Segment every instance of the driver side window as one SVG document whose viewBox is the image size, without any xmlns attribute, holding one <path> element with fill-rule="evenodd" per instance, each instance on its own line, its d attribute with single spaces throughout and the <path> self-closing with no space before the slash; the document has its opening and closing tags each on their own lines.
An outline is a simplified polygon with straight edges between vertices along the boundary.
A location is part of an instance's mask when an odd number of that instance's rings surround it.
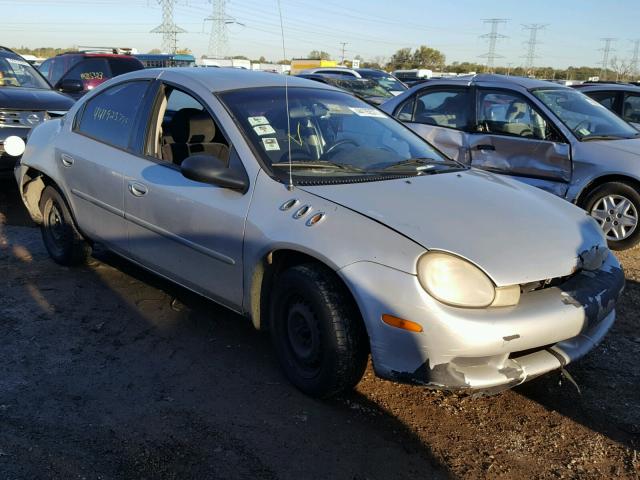
<svg viewBox="0 0 640 480">
<path fill-rule="evenodd" d="M 199 154 L 211 155 L 217 157 L 228 165 L 229 161 L 229 144 L 215 120 L 200 102 L 193 96 L 181 90 L 165 85 L 158 113 L 156 117 L 155 141 L 153 143 L 151 155 L 165 162 L 178 166 L 189 156 Z"/>
<path fill-rule="evenodd" d="M 478 131 L 486 133 L 507 135 L 540 140 L 550 140 L 553 135 L 552 129 L 543 118 L 524 97 L 506 92 L 486 91 L 480 91 L 478 95 L 477 114 Z"/>
</svg>

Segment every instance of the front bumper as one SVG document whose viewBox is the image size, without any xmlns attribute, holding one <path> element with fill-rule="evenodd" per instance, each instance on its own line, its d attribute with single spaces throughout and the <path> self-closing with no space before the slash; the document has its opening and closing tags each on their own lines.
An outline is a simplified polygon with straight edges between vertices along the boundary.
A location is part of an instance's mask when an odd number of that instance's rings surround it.
<svg viewBox="0 0 640 480">
<path fill-rule="evenodd" d="M 345 267 L 339 272 L 351 289 L 364 316 L 371 343 L 371 352 L 376 373 L 381 377 L 449 389 L 498 390 L 511 387 L 568 364 L 584 355 L 601 341 L 615 320 L 615 304 L 624 287 L 624 274 L 615 256 L 610 253 L 602 266 L 596 271 L 582 271 L 560 285 L 523 294 L 518 306 L 486 309 L 465 309 L 446 306 L 429 296 L 420 286 L 416 277 L 378 264 L 362 262 Z M 381 321 L 382 314 L 389 314 L 419 323 L 424 332 L 414 333 L 389 326 Z"/>
</svg>

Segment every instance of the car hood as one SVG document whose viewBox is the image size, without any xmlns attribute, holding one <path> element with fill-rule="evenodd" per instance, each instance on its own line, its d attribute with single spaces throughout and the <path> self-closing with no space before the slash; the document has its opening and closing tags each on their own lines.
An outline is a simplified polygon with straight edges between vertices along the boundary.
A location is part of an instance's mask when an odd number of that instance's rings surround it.
<svg viewBox="0 0 640 480">
<path fill-rule="evenodd" d="M 586 142 L 581 142 L 581 147 L 595 151 L 609 152 L 609 156 L 612 150 L 619 152 L 626 157 L 631 156 L 635 157 L 640 156 L 640 138 L 630 138 L 632 139 L 609 140 L 602 140 Z"/>
<path fill-rule="evenodd" d="M 71 98 L 54 90 L 16 87 L 0 87 L 0 109 L 35 110 L 33 111 L 44 110 L 53 110 L 66 111 L 70 109 L 74 102 Z"/>
<path fill-rule="evenodd" d="M 446 251 L 464 257 L 484 270 L 498 286 L 519 284 L 565 276 L 573 273 L 580 263 L 579 257 L 606 247 L 600 228 L 584 211 L 557 197 L 514 180 L 475 170 L 469 170 L 393 180 L 350 184 L 302 187 L 302 189 L 360 213 L 406 236 L 427 249 Z"/>
</svg>

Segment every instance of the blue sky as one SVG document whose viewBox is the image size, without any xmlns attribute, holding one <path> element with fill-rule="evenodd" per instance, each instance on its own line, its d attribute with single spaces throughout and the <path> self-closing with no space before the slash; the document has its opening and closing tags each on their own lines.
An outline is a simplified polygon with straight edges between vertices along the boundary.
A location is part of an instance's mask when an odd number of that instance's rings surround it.
<svg viewBox="0 0 640 480">
<path fill-rule="evenodd" d="M 602 37 L 616 37 L 614 56 L 630 58 L 633 39 L 640 38 L 640 2 L 632 0 L 571 0 L 501 1 L 365 0 L 282 0 L 287 56 L 304 57 L 311 49 L 323 49 L 339 59 L 341 42 L 347 42 L 347 58 L 359 54 L 365 58 L 388 57 L 397 49 L 425 44 L 440 49 L 447 57 L 447 61 L 483 61 L 479 56 L 487 51 L 487 42 L 478 37 L 490 29 L 481 19 L 497 17 L 510 20 L 498 32 L 509 37 L 498 41 L 497 53 L 505 57 L 495 61 L 497 65 L 522 65 L 528 33 L 522 29 L 522 24 L 536 23 L 549 25 L 541 33 L 536 64 L 560 67 L 596 64 L 601 59 Z M 0 0 L 3 22 L 0 32 L 0 45 L 38 47 L 39 46 L 68 47 L 75 45 L 133 46 L 144 52 L 161 45 L 160 35 L 148 32 L 161 23 L 161 10 L 155 0 Z M 228 25 L 229 54 L 281 59 L 282 53 L 277 0 L 227 0 L 227 13 L 243 25 Z M 176 5 L 175 22 L 189 32 L 179 36 L 179 46 L 190 47 L 198 56 L 207 52 L 211 24 L 202 22 L 210 14 L 212 6 L 208 0 L 181 0 Z"/>
</svg>

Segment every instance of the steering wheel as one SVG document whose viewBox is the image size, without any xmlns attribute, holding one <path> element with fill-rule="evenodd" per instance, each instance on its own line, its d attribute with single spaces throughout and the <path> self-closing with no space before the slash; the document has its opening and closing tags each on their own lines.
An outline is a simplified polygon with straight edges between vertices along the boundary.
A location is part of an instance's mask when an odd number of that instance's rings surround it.
<svg viewBox="0 0 640 480">
<path fill-rule="evenodd" d="M 332 152 L 338 148 L 345 145 L 349 144 L 358 147 L 359 145 L 358 143 L 351 139 L 343 139 L 338 141 L 333 144 L 324 152 L 323 156 L 330 154 Z"/>
</svg>

